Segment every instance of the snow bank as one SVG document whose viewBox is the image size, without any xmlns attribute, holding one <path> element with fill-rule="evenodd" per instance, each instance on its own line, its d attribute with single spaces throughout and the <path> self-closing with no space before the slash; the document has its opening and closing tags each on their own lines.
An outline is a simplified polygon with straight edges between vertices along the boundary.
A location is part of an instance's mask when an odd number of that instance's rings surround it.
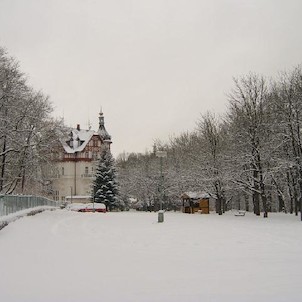
<svg viewBox="0 0 302 302">
<path fill-rule="evenodd" d="M 40 213 L 46 210 L 53 210 L 57 208 L 50 206 L 39 206 L 37 207 L 31 208 L 19 211 L 5 216 L 1 216 L 0 219 L 0 230 L 2 229 L 9 224 L 9 223 L 14 221 L 25 216 L 32 216 L 38 213 Z"/>
</svg>

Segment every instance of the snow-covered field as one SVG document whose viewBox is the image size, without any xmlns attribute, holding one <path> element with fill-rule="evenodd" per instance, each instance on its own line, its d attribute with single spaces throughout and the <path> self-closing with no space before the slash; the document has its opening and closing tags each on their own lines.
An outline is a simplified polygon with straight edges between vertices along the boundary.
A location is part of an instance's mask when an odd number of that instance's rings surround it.
<svg viewBox="0 0 302 302">
<path fill-rule="evenodd" d="M 287 302 L 302 301 L 301 285 L 302 277 L 302 223 L 294 216 L 282 214 L 271 214 L 267 220 L 250 214 L 243 217 L 236 217 L 231 212 L 223 216 L 165 212 L 165 223 L 157 223 L 157 214 L 139 212 L 105 213 L 81 213 L 64 210 L 42 212 L 37 215 L 23 218 L 11 223 L 0 231 L 0 301 L 36 302 L 119 301 L 123 302 L 190 301 L 243 301 Z"/>
</svg>

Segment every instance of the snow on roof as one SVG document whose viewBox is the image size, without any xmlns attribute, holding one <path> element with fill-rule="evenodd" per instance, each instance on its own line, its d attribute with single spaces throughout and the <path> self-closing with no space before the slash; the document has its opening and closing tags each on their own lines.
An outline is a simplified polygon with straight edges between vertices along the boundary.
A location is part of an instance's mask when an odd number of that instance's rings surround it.
<svg viewBox="0 0 302 302">
<path fill-rule="evenodd" d="M 83 151 L 87 144 L 89 142 L 93 135 L 98 135 L 98 133 L 92 130 L 72 129 L 70 133 L 70 140 L 69 138 L 70 145 L 67 144 L 68 140 L 63 140 L 61 141 L 63 146 L 66 153 L 72 153 L 79 152 Z"/>
<path fill-rule="evenodd" d="M 111 137 L 108 133 L 106 129 L 104 127 L 100 127 L 98 131 L 98 133 L 103 140 L 111 141 Z"/>
<path fill-rule="evenodd" d="M 102 112 L 100 112 L 99 121 L 99 129 L 96 131 L 91 130 L 81 129 L 79 124 L 78 123 L 77 128 L 73 129 L 71 129 L 69 136 L 70 137 L 66 139 L 61 141 L 61 142 L 66 153 L 74 153 L 83 151 L 87 144 L 89 142 L 93 135 L 95 135 L 99 136 L 102 140 L 102 141 L 107 143 L 108 144 L 112 143 L 111 142 L 111 137 L 107 131 L 105 127 L 104 121 L 104 117 Z"/>
<path fill-rule="evenodd" d="M 188 191 L 190 192 L 185 192 L 181 195 L 181 199 L 182 198 L 199 199 L 208 198 L 212 197 L 207 193 L 205 192 L 192 192 Z"/>
<path fill-rule="evenodd" d="M 90 199 L 91 197 L 92 196 L 86 195 L 74 195 L 72 196 L 68 195 L 70 196 L 65 196 L 65 199 Z"/>
</svg>

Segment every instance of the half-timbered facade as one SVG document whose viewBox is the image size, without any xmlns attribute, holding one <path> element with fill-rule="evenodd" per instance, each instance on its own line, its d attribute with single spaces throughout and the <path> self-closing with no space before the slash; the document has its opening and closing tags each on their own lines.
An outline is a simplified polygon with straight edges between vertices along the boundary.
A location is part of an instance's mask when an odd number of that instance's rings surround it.
<svg viewBox="0 0 302 302">
<path fill-rule="evenodd" d="M 52 182 L 53 191 L 55 200 L 76 202 L 89 202 L 91 194 L 92 184 L 95 175 L 95 171 L 101 152 L 105 149 L 110 149 L 111 137 L 108 133 L 105 127 L 103 113 L 100 111 L 99 118 L 99 128 L 97 132 L 89 129 L 81 129 L 80 125 L 70 131 L 69 137 L 61 141 L 61 146 L 57 162 L 57 173 Z"/>
</svg>

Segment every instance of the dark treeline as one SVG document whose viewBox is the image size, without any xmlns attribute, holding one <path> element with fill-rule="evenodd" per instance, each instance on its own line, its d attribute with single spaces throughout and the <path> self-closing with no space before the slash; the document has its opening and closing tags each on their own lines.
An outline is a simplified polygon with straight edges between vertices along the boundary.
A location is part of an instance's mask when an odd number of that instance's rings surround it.
<svg viewBox="0 0 302 302">
<path fill-rule="evenodd" d="M 124 198 L 132 197 L 142 201 L 148 207 L 157 207 L 160 196 L 160 186 L 163 180 L 164 200 L 165 206 L 173 206 L 179 199 L 180 194 L 186 191 L 205 191 L 216 197 L 216 211 L 220 214 L 230 209 L 244 209 L 248 211 L 253 211 L 258 216 L 262 211 L 266 218 L 271 211 L 281 211 L 298 214 L 301 208 L 302 196 L 302 165 L 301 161 L 302 149 L 301 135 L 302 109 L 302 72 L 300 66 L 289 72 L 284 72 L 275 79 L 269 80 L 259 75 L 251 73 L 238 79 L 234 79 L 234 86 L 228 96 L 228 108 L 224 115 L 219 118 L 212 113 L 203 114 L 197 124 L 197 129 L 172 138 L 167 143 L 157 142 L 154 147 L 154 152 L 143 154 L 122 154 L 118 156 L 117 160 L 121 190 Z M 156 150 L 167 150 L 167 157 L 163 162 L 163 168 L 164 178 L 160 179 L 159 168 L 159 160 L 156 156 Z"/>
<path fill-rule="evenodd" d="M 57 143 L 58 137 L 58 130 L 61 126 L 61 123 L 52 119 L 50 115 L 53 109 L 47 97 L 41 91 L 36 91 L 28 85 L 25 75 L 20 70 L 18 63 L 16 60 L 8 56 L 4 49 L 0 47 L 0 194 L 23 193 L 36 193 L 45 194 L 49 184 L 48 177 L 44 174 L 48 172 L 47 165 L 51 163 L 52 146 Z"/>
</svg>

